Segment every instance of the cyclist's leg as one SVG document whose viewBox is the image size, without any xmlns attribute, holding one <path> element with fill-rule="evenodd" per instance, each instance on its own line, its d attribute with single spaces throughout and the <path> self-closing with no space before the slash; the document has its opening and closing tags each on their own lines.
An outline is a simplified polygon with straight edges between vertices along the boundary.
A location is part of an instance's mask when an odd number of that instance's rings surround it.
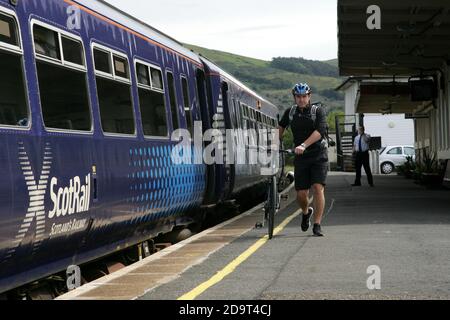
<svg viewBox="0 0 450 320">
<path fill-rule="evenodd" d="M 320 184 L 314 184 L 312 188 L 313 189 L 314 201 L 313 200 L 314 206 L 314 213 L 315 211 L 314 218 L 314 223 L 317 224 L 321 224 L 321 223 L 323 216 L 325 205 L 324 185 Z"/>
<path fill-rule="evenodd" d="M 328 162 L 318 162 L 312 167 L 311 172 L 311 181 L 313 185 L 312 190 L 313 188 L 314 200 L 314 213 L 315 211 L 314 223 L 321 224 L 324 212 L 325 204 L 325 189 L 328 171 Z"/>
<path fill-rule="evenodd" d="M 309 197 L 309 190 L 297 190 L 297 201 L 299 205 L 299 206 L 302 210 L 302 213 L 306 215 L 308 213 Z"/>
<path fill-rule="evenodd" d="M 295 188 L 297 192 L 297 200 L 300 207 L 305 215 L 308 214 L 309 196 L 309 190 L 311 186 L 311 174 L 310 169 L 306 163 L 300 161 L 296 161 L 295 166 Z"/>
</svg>

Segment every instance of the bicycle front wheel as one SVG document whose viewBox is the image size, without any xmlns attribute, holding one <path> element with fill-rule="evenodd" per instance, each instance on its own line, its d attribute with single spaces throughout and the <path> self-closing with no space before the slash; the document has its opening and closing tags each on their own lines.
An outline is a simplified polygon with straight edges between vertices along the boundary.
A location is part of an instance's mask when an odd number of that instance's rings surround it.
<svg viewBox="0 0 450 320">
<path fill-rule="evenodd" d="M 276 176 L 272 176 L 269 187 L 267 215 L 268 221 L 268 233 L 269 239 L 273 239 L 274 224 L 275 214 L 277 206 L 277 185 Z"/>
</svg>

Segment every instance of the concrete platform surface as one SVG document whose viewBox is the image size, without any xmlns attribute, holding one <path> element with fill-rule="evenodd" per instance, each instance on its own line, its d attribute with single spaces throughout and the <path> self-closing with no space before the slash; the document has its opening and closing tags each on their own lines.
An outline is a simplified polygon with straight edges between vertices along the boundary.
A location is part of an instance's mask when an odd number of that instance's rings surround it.
<svg viewBox="0 0 450 320">
<path fill-rule="evenodd" d="M 283 231 L 262 247 L 225 278 L 196 297 L 198 299 L 243 299 L 247 300 L 296 299 L 444 299 L 450 299 L 450 190 L 429 190 L 399 176 L 377 176 L 375 182 L 376 188 L 365 186 L 354 188 L 350 186 L 354 179 L 353 175 L 331 174 L 328 181 L 326 214 L 323 224 L 324 238 L 311 237 L 311 230 L 304 234 L 300 229 L 300 216 L 296 217 Z M 252 230 L 208 258 L 205 262 L 190 269 L 178 279 L 145 294 L 141 299 L 177 299 L 208 280 L 237 256 L 263 236 L 262 230 Z M 278 223 L 297 209 L 293 202 L 277 219 Z M 378 282 L 371 266 L 378 267 L 380 289 L 369 290 Z"/>
<path fill-rule="evenodd" d="M 375 176 L 376 187 L 350 187 L 355 175 L 332 173 L 329 177 L 326 193 L 327 201 L 323 226 L 325 237 L 321 238 L 312 237 L 312 230 L 305 233 L 300 230 L 300 213 L 295 200 L 295 192 L 290 190 L 290 200 L 283 203 L 283 207 L 276 218 L 277 233 L 271 241 L 266 238 L 266 229 L 254 229 L 254 223 L 261 220 L 261 206 L 255 208 L 241 216 L 167 249 L 136 264 L 65 295 L 60 299 L 132 299 L 155 300 L 193 299 L 204 300 L 229 300 L 380 299 L 384 300 L 413 299 L 450 299 L 450 190 L 428 190 L 398 176 Z"/>
</svg>

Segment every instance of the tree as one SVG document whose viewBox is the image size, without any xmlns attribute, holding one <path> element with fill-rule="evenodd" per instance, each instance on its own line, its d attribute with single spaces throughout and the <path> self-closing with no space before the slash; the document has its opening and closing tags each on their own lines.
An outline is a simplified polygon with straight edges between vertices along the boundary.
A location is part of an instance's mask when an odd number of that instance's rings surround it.
<svg viewBox="0 0 450 320">
<path fill-rule="evenodd" d="M 329 132 L 336 132 L 336 124 L 335 122 L 336 116 L 344 116 L 345 114 L 343 111 L 339 110 L 335 110 L 327 114 L 327 123 L 329 128 Z"/>
</svg>

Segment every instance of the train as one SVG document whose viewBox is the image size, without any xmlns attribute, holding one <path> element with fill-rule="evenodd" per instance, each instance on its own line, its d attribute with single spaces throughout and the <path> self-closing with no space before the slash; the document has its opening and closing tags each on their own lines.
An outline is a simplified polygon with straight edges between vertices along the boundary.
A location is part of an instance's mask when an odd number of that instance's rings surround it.
<svg viewBox="0 0 450 320">
<path fill-rule="evenodd" d="M 230 200 L 265 181 L 259 163 L 174 163 L 173 154 L 180 142 L 172 139 L 174 132 L 183 130 L 195 133 L 195 124 L 200 122 L 202 133 L 212 129 L 219 130 L 225 138 L 227 129 L 237 129 L 236 144 L 243 145 L 245 129 L 272 130 L 278 127 L 279 109 L 206 58 L 190 50 L 171 37 L 103 1 L 94 0 L 0 0 L 0 295 L 25 285 L 54 275 L 73 265 L 82 265 L 205 218 L 205 214 L 213 214 L 208 208 Z M 260 141 L 256 139 L 242 154 L 248 159 L 251 147 L 258 149 Z M 204 151 L 205 144 L 190 149 L 193 154 Z M 236 148 L 228 148 L 227 152 L 238 156 Z"/>
</svg>

